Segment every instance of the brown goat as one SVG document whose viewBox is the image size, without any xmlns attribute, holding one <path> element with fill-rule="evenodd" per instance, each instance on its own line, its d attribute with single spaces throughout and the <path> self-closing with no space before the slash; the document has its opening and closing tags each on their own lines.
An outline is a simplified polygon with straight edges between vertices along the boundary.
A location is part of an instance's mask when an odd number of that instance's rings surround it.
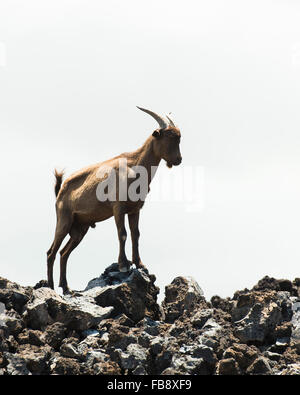
<svg viewBox="0 0 300 395">
<path fill-rule="evenodd" d="M 125 243 L 127 236 L 125 225 L 125 215 L 128 214 L 129 223 L 132 241 L 132 262 L 137 268 L 144 267 L 140 259 L 138 243 L 139 239 L 139 212 L 142 207 L 153 176 L 153 168 L 157 167 L 163 158 L 166 162 L 168 167 L 179 165 L 182 160 L 179 147 L 181 134 L 179 130 L 168 116 L 168 120 L 151 111 L 138 107 L 141 110 L 149 114 L 158 122 L 160 127 L 154 131 L 140 149 L 130 153 L 124 153 L 111 159 L 85 168 L 73 174 L 61 185 L 63 174 L 55 171 L 56 183 L 55 187 L 57 223 L 54 240 L 47 254 L 48 283 L 50 287 L 54 289 L 53 274 L 53 266 L 57 252 L 66 235 L 70 234 L 70 239 L 60 252 L 60 279 L 59 286 L 63 288 L 64 295 L 69 292 L 66 276 L 67 261 L 71 252 L 78 246 L 90 227 L 95 227 L 95 223 L 102 221 L 114 216 L 119 238 L 119 252 L 118 263 L 120 271 L 128 271 L 131 263 L 127 259 L 125 252 Z M 136 178 L 135 176 L 137 167 L 142 167 L 147 171 L 146 182 L 147 189 L 142 197 L 134 201 L 128 197 L 120 199 L 120 185 L 121 173 L 125 175 L 126 193 Z M 119 183 L 116 182 L 115 199 L 100 200 L 97 193 L 99 186 L 109 179 L 113 171 L 119 178 Z M 125 161 L 125 168 L 119 165 Z"/>
</svg>

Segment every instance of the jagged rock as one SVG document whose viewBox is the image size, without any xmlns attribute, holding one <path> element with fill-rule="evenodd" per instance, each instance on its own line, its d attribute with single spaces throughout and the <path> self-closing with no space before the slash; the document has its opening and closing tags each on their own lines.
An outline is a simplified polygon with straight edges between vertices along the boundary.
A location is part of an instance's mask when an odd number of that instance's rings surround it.
<svg viewBox="0 0 300 395">
<path fill-rule="evenodd" d="M 252 290 L 257 291 L 264 290 L 285 291 L 289 292 L 292 296 L 297 296 L 297 287 L 290 280 L 284 279 L 277 279 L 267 276 L 266 276 L 258 282 L 252 289 Z"/>
<path fill-rule="evenodd" d="M 275 327 L 281 318 L 280 311 L 276 305 L 272 305 L 270 315 L 266 316 L 266 311 L 263 311 L 263 306 L 259 304 L 255 304 L 247 316 L 243 320 L 236 322 L 237 327 L 235 331 L 235 334 L 241 341 L 246 343 L 251 342 L 257 342 L 262 343 Z"/>
<path fill-rule="evenodd" d="M 164 371 L 168 368 L 169 368 L 172 362 L 173 354 L 173 350 L 169 349 L 168 348 L 167 344 L 166 346 L 164 346 L 162 351 L 158 354 L 155 360 L 155 370 L 156 370 L 155 374 L 163 374 Z"/>
<path fill-rule="evenodd" d="M 5 365 L 5 359 L 3 354 L 0 350 L 0 368 L 4 367 Z"/>
<path fill-rule="evenodd" d="M 300 298 L 300 278 L 295 278 L 293 282 L 293 286 L 294 286 L 296 290 L 296 294 L 295 296 L 299 298 Z"/>
<path fill-rule="evenodd" d="M 236 375 L 240 374 L 240 370 L 238 365 L 234 358 L 225 358 L 221 360 L 220 360 L 217 367 L 217 374 L 222 375 Z"/>
<path fill-rule="evenodd" d="M 8 375 L 31 375 L 31 373 L 28 369 L 26 365 L 26 361 L 23 357 L 8 352 L 4 352 L 4 357 L 7 362 L 6 371 Z"/>
<path fill-rule="evenodd" d="M 195 344 L 191 345 L 183 345 L 178 351 L 182 354 L 193 356 L 192 357 L 200 359 L 206 363 L 206 368 L 207 370 L 212 372 L 217 362 L 217 359 L 213 349 L 205 345 L 201 344 Z"/>
<path fill-rule="evenodd" d="M 128 355 L 128 359 L 127 357 L 125 362 L 124 358 L 121 363 L 124 368 L 127 369 L 134 369 L 138 367 L 139 366 L 144 365 L 147 363 L 148 355 L 148 351 L 139 345 L 138 344 L 130 343 L 126 349 L 126 354 Z M 132 368 L 130 367 L 128 366 L 132 366 Z"/>
<path fill-rule="evenodd" d="M 235 324 L 235 335 L 244 343 L 254 342 L 263 343 L 268 336 L 272 336 L 275 327 L 281 323 L 283 319 L 281 309 L 277 299 L 276 298 L 276 291 L 270 291 L 264 292 L 256 291 L 251 293 L 241 294 L 237 299 L 237 303 L 232 312 L 232 319 Z"/>
<path fill-rule="evenodd" d="M 211 337 L 204 334 L 204 335 L 199 336 L 198 340 L 199 344 L 202 344 L 208 347 L 209 347 L 215 351 L 218 349 L 220 343 L 219 342 L 217 338 Z"/>
<path fill-rule="evenodd" d="M 177 371 L 173 368 L 167 368 L 163 371 L 162 371 L 161 375 L 173 376 L 174 375 L 180 375 L 181 373 Z"/>
<path fill-rule="evenodd" d="M 148 358 L 148 353 L 146 349 L 137 344 L 129 344 L 125 351 L 123 351 L 120 349 L 115 349 L 115 351 L 113 355 L 113 358 L 119 363 L 120 367 L 124 369 L 131 370 L 131 371 L 137 368 L 138 366 L 143 365 L 143 367 L 146 363 Z"/>
<path fill-rule="evenodd" d="M 203 295 L 203 292 L 195 280 L 191 277 L 176 277 L 170 285 L 166 286 L 165 291 L 165 298 L 162 304 L 163 309 L 165 314 L 165 322 L 172 323 L 184 313 L 182 312 L 190 312 L 197 308 L 207 308 L 207 304 Z"/>
<path fill-rule="evenodd" d="M 282 357 L 282 355 L 280 354 L 268 351 L 265 351 L 264 354 L 264 356 L 268 359 L 272 361 L 277 361 L 278 363 Z"/>
<path fill-rule="evenodd" d="M 104 362 L 98 362 L 93 365 L 93 374 L 98 375 L 121 375 L 121 370 L 119 366 L 116 362 L 112 361 L 108 361 Z M 135 374 L 139 374 L 137 373 L 132 373 Z"/>
<path fill-rule="evenodd" d="M 139 365 L 133 370 L 132 374 L 135 375 L 147 375 L 147 371 L 145 369 L 143 365 Z"/>
<path fill-rule="evenodd" d="M 52 289 L 48 288 L 40 288 L 33 291 L 33 300 L 26 305 L 26 310 L 23 315 L 24 319 L 27 323 L 27 325 L 33 329 L 43 329 L 49 324 L 53 323 L 53 320 L 50 315 L 48 311 L 48 303 L 51 301 L 58 303 L 63 304 L 63 299 L 58 295 Z"/>
<path fill-rule="evenodd" d="M 100 345 L 104 347 L 108 344 L 109 340 L 109 336 L 108 332 L 103 332 L 100 334 L 99 343 Z"/>
<path fill-rule="evenodd" d="M 4 328 L 8 331 L 7 332 L 15 336 L 17 336 L 23 329 L 25 325 L 22 319 L 18 313 L 13 310 L 7 310 L 9 311 L 4 310 L 4 311 L 0 316 L 0 327 Z"/>
<path fill-rule="evenodd" d="M 222 357 L 224 359 L 228 359 L 233 358 L 237 363 L 239 368 L 243 370 L 246 370 L 254 361 L 258 356 L 259 354 L 259 350 L 254 346 L 249 346 L 245 344 L 234 343 L 232 346 L 226 349 Z"/>
<path fill-rule="evenodd" d="M 13 309 L 21 315 L 24 305 L 30 300 L 32 290 L 28 287 L 22 287 L 19 285 L 1 277 L 0 278 L 0 302 L 4 303 L 7 310 Z"/>
<path fill-rule="evenodd" d="M 65 339 L 64 339 L 60 348 L 60 354 L 65 357 L 80 359 L 82 354 L 81 353 L 78 349 L 77 339 L 73 338 L 67 338 Z"/>
<path fill-rule="evenodd" d="M 293 304 L 292 299 L 293 301 L 294 297 L 291 297 L 289 292 L 285 291 L 280 291 L 278 292 L 277 293 L 277 299 L 276 303 L 277 303 L 281 310 L 282 318 L 283 321 L 291 321 L 293 314 Z"/>
<path fill-rule="evenodd" d="M 211 374 L 211 370 L 208 367 L 206 362 L 201 358 L 196 358 L 192 356 L 188 355 L 174 354 L 172 358 L 170 369 L 175 373 L 172 374 L 189 375 L 206 375 Z M 165 370 L 162 374 L 166 374 Z M 168 374 L 170 374 L 170 370 L 169 372 Z"/>
<path fill-rule="evenodd" d="M 154 339 L 150 340 L 149 344 L 149 348 L 151 353 L 156 356 L 157 355 L 163 350 L 163 345 L 165 341 L 164 338 L 159 336 L 160 337 L 155 337 Z"/>
<path fill-rule="evenodd" d="M 19 356 L 23 358 L 29 371 L 35 374 L 47 373 L 47 361 L 49 360 L 51 353 L 51 347 L 47 346 L 40 347 L 27 344 L 20 346 L 18 352 Z"/>
<path fill-rule="evenodd" d="M 43 336 L 43 340 L 49 345 L 55 349 L 58 349 L 66 335 L 67 331 L 67 329 L 65 325 L 59 322 L 56 322 L 46 328 L 45 332 Z"/>
<path fill-rule="evenodd" d="M 300 363 L 296 363 L 294 364 L 290 364 L 278 374 L 282 375 L 295 375 L 299 376 L 300 374 Z"/>
<path fill-rule="evenodd" d="M 109 355 L 103 351 L 105 350 L 97 349 L 90 349 L 90 347 L 89 346 L 85 356 L 86 362 L 86 366 L 92 369 L 94 365 L 99 363 L 103 364 L 107 363 L 111 361 L 110 355 Z M 78 348 L 82 350 L 82 347 L 81 349 L 80 346 Z M 87 346 L 87 345 L 85 342 L 85 346 Z"/>
<path fill-rule="evenodd" d="M 231 299 L 229 298 L 224 299 L 217 295 L 215 295 L 211 298 L 211 302 L 210 300 L 212 307 L 213 307 L 217 309 L 221 309 L 221 310 L 226 312 L 231 313 L 231 312 L 233 305 L 233 301 L 229 300 Z"/>
<path fill-rule="evenodd" d="M 55 293 L 52 289 L 42 287 L 33 291 L 33 301 L 27 305 L 26 311 L 23 318 L 27 321 L 28 325 L 34 329 L 42 329 L 56 321 L 60 322 L 67 326 L 69 329 L 82 330 L 82 331 L 98 325 L 101 320 L 111 315 L 113 308 L 112 306 L 104 308 L 97 305 L 92 298 L 88 296 L 70 297 L 61 297 Z"/>
<path fill-rule="evenodd" d="M 196 313 L 191 319 L 191 323 L 194 324 L 192 325 L 198 328 L 202 328 L 208 320 L 209 319 L 213 317 L 213 310 L 211 309 L 205 309 L 197 312 Z"/>
<path fill-rule="evenodd" d="M 8 347 L 8 351 L 12 353 L 15 353 L 18 349 L 19 346 L 17 342 L 14 337 L 15 336 L 9 335 L 6 340 L 6 343 Z"/>
<path fill-rule="evenodd" d="M 48 281 L 46 280 L 41 280 L 37 283 L 36 283 L 34 287 L 33 288 L 33 289 L 37 289 L 41 288 L 48 287 Z"/>
<path fill-rule="evenodd" d="M 154 337 L 145 332 L 140 332 L 137 336 L 138 344 L 147 349 L 150 347 L 150 344 Z"/>
<path fill-rule="evenodd" d="M 59 357 L 54 357 L 52 361 L 51 360 L 50 370 L 52 374 L 61 375 L 78 375 L 81 373 L 81 369 L 80 364 L 76 359 L 71 358 L 67 358 L 58 356 Z"/>
<path fill-rule="evenodd" d="M 20 344 L 29 344 L 37 346 L 41 346 L 44 345 L 43 336 L 43 332 L 42 332 L 38 330 L 34 330 L 25 328 L 22 332 L 18 334 L 17 338 L 17 342 Z"/>
<path fill-rule="evenodd" d="M 142 329 L 145 333 L 147 333 L 152 336 L 158 336 L 161 331 L 161 326 L 162 328 L 163 324 L 161 321 L 155 321 L 149 318 L 150 317 L 145 317 L 144 319 L 139 322 L 138 322 L 137 326 Z"/>
<path fill-rule="evenodd" d="M 128 346 L 129 344 L 133 343 L 137 343 L 137 338 L 129 332 L 129 330 L 130 329 L 126 327 L 119 326 L 115 327 L 111 327 L 109 333 L 109 337 L 108 346 L 121 349 L 121 350 L 125 350 Z M 125 328 L 128 329 L 128 330 L 124 331 Z"/>
<path fill-rule="evenodd" d="M 27 306 L 27 309 L 24 315 L 24 319 L 27 323 L 28 326 L 34 329 L 43 329 L 49 324 L 53 322 L 48 312 L 48 307 L 46 302 L 38 299 L 32 303 Z"/>
<path fill-rule="evenodd" d="M 221 326 L 212 318 L 209 318 L 205 323 L 202 328 L 202 333 L 206 335 L 207 336 L 216 336 L 218 332 L 219 331 L 221 330 Z"/>
<path fill-rule="evenodd" d="M 56 317 L 56 319 L 64 323 L 68 328 L 82 331 L 88 329 L 92 327 L 96 327 L 104 318 L 109 317 L 112 313 L 114 309 L 112 306 L 102 307 L 97 305 L 90 299 L 83 297 L 75 297 L 68 299 L 67 307 L 63 316 L 59 314 Z"/>
<path fill-rule="evenodd" d="M 8 342 L 7 341 L 7 337 L 4 331 L 2 330 L 4 329 L 0 329 L 0 352 L 2 355 L 3 356 L 2 352 L 8 352 L 9 350 Z"/>
<path fill-rule="evenodd" d="M 36 299 L 34 303 L 28 304 L 27 309 L 23 317 L 27 324 L 27 325 L 33 329 L 39 329 L 43 330 L 47 325 L 53 322 L 48 312 L 48 307 L 46 302 L 41 300 Z"/>
<path fill-rule="evenodd" d="M 134 327 L 134 322 L 128 317 L 124 314 L 124 313 L 114 318 L 114 320 L 118 322 L 119 324 L 123 326 Z"/>
<path fill-rule="evenodd" d="M 84 294 L 94 297 L 99 306 L 113 306 L 115 315 L 125 314 L 128 317 L 135 323 L 147 316 L 153 319 L 159 319 L 160 311 L 157 301 L 157 296 L 159 289 L 154 284 L 155 280 L 155 276 L 149 275 L 146 269 L 133 269 L 126 273 L 119 272 L 116 264 L 113 264 L 105 270 L 105 271 L 100 277 L 89 282 L 85 290 Z"/>
<path fill-rule="evenodd" d="M 283 338 L 290 338 L 292 334 L 292 322 L 284 321 L 286 322 L 283 322 L 274 329 L 274 338 L 278 339 Z"/>
<path fill-rule="evenodd" d="M 169 328 L 168 332 L 170 336 L 178 338 L 184 334 L 186 330 L 186 326 L 185 322 L 179 322 L 181 321 L 173 323 L 171 327 Z"/>
<path fill-rule="evenodd" d="M 300 354 L 300 300 L 296 299 L 298 300 L 294 301 L 293 308 L 293 313 L 292 322 L 291 320 L 292 327 L 291 340 L 294 346 Z"/>
<path fill-rule="evenodd" d="M 247 372 L 249 374 L 257 375 L 260 374 L 271 374 L 272 372 L 272 370 L 269 363 L 267 359 L 263 357 L 259 357 L 248 367 Z"/>
</svg>

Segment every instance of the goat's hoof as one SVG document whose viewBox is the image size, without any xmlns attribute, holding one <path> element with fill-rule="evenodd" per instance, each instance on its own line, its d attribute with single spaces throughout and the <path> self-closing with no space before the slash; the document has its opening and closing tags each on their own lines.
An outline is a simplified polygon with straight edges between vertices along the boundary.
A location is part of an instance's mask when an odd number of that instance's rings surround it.
<svg viewBox="0 0 300 395">
<path fill-rule="evenodd" d="M 119 271 L 122 272 L 126 272 L 130 271 L 131 262 L 129 261 L 128 261 L 124 263 L 122 262 L 123 263 L 119 263 Z"/>
<path fill-rule="evenodd" d="M 146 266 L 140 261 L 138 262 L 134 262 L 135 265 L 137 269 L 146 269 Z"/>
<path fill-rule="evenodd" d="M 125 266 L 123 266 L 119 268 L 119 271 L 122 272 L 128 272 L 129 271 L 129 267 Z"/>
<path fill-rule="evenodd" d="M 65 295 L 74 296 L 74 292 L 72 291 L 67 287 L 63 288 L 63 295 Z"/>
</svg>

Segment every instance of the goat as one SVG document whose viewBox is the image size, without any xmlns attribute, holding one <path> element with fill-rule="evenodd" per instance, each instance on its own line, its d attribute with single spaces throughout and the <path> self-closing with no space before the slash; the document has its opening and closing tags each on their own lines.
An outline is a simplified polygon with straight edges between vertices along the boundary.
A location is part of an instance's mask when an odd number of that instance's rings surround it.
<svg viewBox="0 0 300 395">
<path fill-rule="evenodd" d="M 64 294 L 70 293 L 66 276 L 67 261 L 71 253 L 80 243 L 90 227 L 95 227 L 95 223 L 103 221 L 113 216 L 117 227 L 119 242 L 119 251 L 118 264 L 119 270 L 125 272 L 129 270 L 132 263 L 138 268 L 144 268 L 139 253 L 139 212 L 142 207 L 152 179 L 154 175 L 151 170 L 159 165 L 161 158 L 165 160 L 168 167 L 180 165 L 182 159 L 179 146 L 181 136 L 180 131 L 175 125 L 169 116 L 164 118 L 149 110 L 137 107 L 141 110 L 149 114 L 158 122 L 159 126 L 138 150 L 130 153 L 124 153 L 109 160 L 89 166 L 73 174 L 63 182 L 63 172 L 55 171 L 56 183 L 55 188 L 57 221 L 54 240 L 47 254 L 47 270 L 49 287 L 54 288 L 53 273 L 53 267 L 56 255 L 65 237 L 69 234 L 70 238 L 60 253 L 60 280 L 59 285 L 63 290 Z M 144 197 L 134 201 L 129 199 L 121 200 L 116 192 L 115 199 L 109 199 L 102 201 L 97 198 L 97 189 L 108 177 L 114 170 L 119 177 L 121 172 L 120 161 L 126 160 L 125 171 L 125 176 L 128 188 L 134 180 L 132 174 L 137 166 L 143 167 L 147 173 L 147 190 Z M 128 261 L 125 252 L 125 245 L 127 234 L 125 227 L 125 217 L 127 213 L 132 241 L 132 262 Z"/>
</svg>

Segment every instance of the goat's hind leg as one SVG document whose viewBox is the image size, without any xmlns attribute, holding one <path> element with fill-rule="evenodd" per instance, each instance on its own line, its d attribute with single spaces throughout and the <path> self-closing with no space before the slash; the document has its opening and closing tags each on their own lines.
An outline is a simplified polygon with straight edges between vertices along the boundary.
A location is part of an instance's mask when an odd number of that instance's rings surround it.
<svg viewBox="0 0 300 395">
<path fill-rule="evenodd" d="M 50 248 L 47 252 L 47 268 L 48 286 L 53 289 L 54 289 L 53 273 L 53 268 L 56 255 L 58 250 L 67 234 L 68 234 L 72 224 L 72 218 L 67 216 L 62 218 L 58 217 L 55 234 L 54 240 Z"/>
<path fill-rule="evenodd" d="M 74 249 L 79 245 L 88 230 L 89 226 L 85 225 L 76 224 L 74 223 L 70 231 L 70 238 L 65 246 L 60 252 L 61 256 L 60 263 L 60 279 L 59 286 L 62 287 L 64 295 L 70 293 L 67 282 L 66 273 L 67 263 L 69 256 Z"/>
</svg>

